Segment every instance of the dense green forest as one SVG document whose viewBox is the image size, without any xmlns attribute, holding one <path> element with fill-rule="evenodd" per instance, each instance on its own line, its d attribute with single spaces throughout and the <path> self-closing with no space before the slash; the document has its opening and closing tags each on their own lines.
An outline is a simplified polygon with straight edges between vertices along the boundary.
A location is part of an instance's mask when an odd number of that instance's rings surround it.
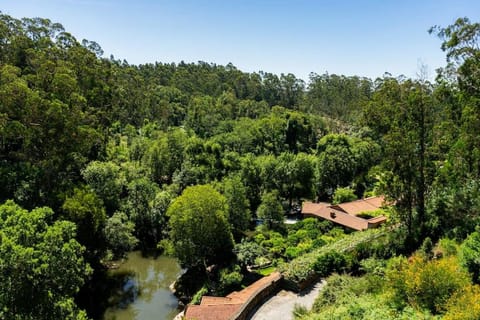
<svg viewBox="0 0 480 320">
<path fill-rule="evenodd" d="M 207 63 L 161 63 L 137 65 L 104 56 L 99 44 L 87 40 L 79 41 L 59 24 L 40 18 L 16 19 L 2 13 L 0 23 L 0 235 L 0 319 L 85 319 L 97 317 L 83 297 L 91 294 L 109 262 L 134 249 L 155 250 L 176 256 L 188 271 L 178 284 L 178 290 L 197 301 L 202 294 L 224 295 L 248 280 L 247 266 L 270 264 L 299 279 L 295 272 L 307 263 L 324 278 L 334 272 L 351 274 L 334 276 L 312 310 L 296 310 L 298 318 L 403 319 L 409 317 L 459 319 L 478 319 L 480 311 L 476 302 L 480 296 L 480 216 L 480 24 L 462 18 L 447 27 L 433 27 L 430 31 L 446 55 L 447 65 L 437 72 L 436 80 L 386 76 L 374 80 L 362 77 L 312 73 L 307 83 L 291 74 L 246 73 L 233 66 Z M 384 236 L 366 246 L 361 241 L 355 250 L 341 250 L 337 240 L 355 242 L 360 235 L 308 218 L 293 226 L 283 225 L 284 213 L 294 211 L 304 199 L 338 202 L 383 193 L 396 205 L 388 210 L 389 224 L 379 231 Z M 198 279 L 192 287 L 189 276 Z M 257 218 L 265 223 L 256 228 Z"/>
</svg>

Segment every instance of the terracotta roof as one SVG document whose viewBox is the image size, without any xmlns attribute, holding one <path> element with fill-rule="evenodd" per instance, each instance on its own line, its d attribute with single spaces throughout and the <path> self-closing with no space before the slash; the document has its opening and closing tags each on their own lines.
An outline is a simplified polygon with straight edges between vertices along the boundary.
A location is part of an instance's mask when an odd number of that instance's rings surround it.
<svg viewBox="0 0 480 320">
<path fill-rule="evenodd" d="M 384 216 L 377 216 L 379 217 L 375 217 L 367 220 L 369 224 L 377 224 L 385 221 L 388 219 Z"/>
<path fill-rule="evenodd" d="M 192 320 L 226 320 L 238 310 L 241 308 L 242 304 L 220 304 L 218 305 L 189 305 L 185 314 L 185 319 Z"/>
<path fill-rule="evenodd" d="M 227 320 L 237 312 L 247 301 L 273 282 L 280 280 L 282 276 L 279 272 L 274 272 L 268 276 L 262 278 L 240 291 L 236 291 L 231 293 L 225 297 L 219 297 L 203 296 L 200 305 L 188 305 L 185 314 L 185 319 L 190 320 Z"/>
<path fill-rule="evenodd" d="M 350 202 L 339 204 L 335 206 L 348 213 L 352 215 L 356 215 L 365 212 L 374 211 L 380 208 L 384 201 L 383 195 L 378 197 L 372 197 L 364 199 L 361 199 Z"/>
<path fill-rule="evenodd" d="M 356 230 L 363 230 L 370 227 L 374 227 L 386 221 L 386 217 L 382 216 L 377 217 L 367 220 L 355 215 L 365 212 L 374 211 L 380 208 L 384 203 L 384 196 L 378 196 L 335 205 L 331 205 L 327 203 L 321 203 L 305 202 L 302 207 L 302 214 L 306 216 L 313 216 L 322 218 L 347 227 Z"/>
<path fill-rule="evenodd" d="M 302 208 L 302 215 L 311 215 L 322 218 L 355 230 L 363 230 L 368 228 L 368 222 L 364 219 L 344 212 L 333 207 L 323 205 L 309 202 L 305 202 Z"/>
<path fill-rule="evenodd" d="M 383 196 L 377 196 L 373 197 L 365 198 L 363 200 L 368 203 L 378 208 L 380 208 L 384 206 L 385 204 L 385 197 Z"/>
<path fill-rule="evenodd" d="M 206 305 L 233 304 L 241 304 L 243 301 L 239 299 L 226 297 L 203 296 L 201 300 L 201 305 Z"/>
</svg>

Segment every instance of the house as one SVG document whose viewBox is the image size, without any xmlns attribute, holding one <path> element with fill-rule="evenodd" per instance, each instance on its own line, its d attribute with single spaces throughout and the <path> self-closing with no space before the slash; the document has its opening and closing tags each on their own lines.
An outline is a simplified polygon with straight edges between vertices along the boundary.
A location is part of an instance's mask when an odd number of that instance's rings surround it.
<svg viewBox="0 0 480 320">
<path fill-rule="evenodd" d="M 246 319 L 249 313 L 261 302 L 275 292 L 279 287 L 282 276 L 279 272 L 274 272 L 268 276 L 264 277 L 245 288 L 240 291 L 236 291 L 231 293 L 225 297 L 219 297 L 203 296 L 199 305 L 188 305 L 185 311 L 184 319 L 189 320 L 225 320 L 232 319 L 241 320 Z"/>
<path fill-rule="evenodd" d="M 357 215 L 363 214 L 367 214 L 381 208 L 384 204 L 385 200 L 383 196 L 377 196 L 340 204 L 334 205 L 327 203 L 321 203 L 305 202 L 302 207 L 302 217 L 313 217 L 322 218 L 343 226 L 356 230 L 363 230 L 376 227 L 387 220 L 383 215 L 367 219 Z"/>
</svg>

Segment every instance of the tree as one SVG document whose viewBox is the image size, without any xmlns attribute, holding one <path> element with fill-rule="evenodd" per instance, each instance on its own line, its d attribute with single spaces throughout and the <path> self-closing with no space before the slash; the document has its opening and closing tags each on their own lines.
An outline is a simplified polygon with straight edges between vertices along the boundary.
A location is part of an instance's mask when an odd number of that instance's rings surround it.
<svg viewBox="0 0 480 320">
<path fill-rule="evenodd" d="M 251 266 L 255 264 L 255 260 L 260 257 L 265 256 L 267 253 L 264 248 L 254 241 L 247 241 L 246 239 L 242 239 L 241 243 L 235 244 L 235 251 L 238 260 L 243 267 Z"/>
<path fill-rule="evenodd" d="M 105 238 L 107 245 L 108 249 L 110 249 L 113 255 L 113 259 L 122 258 L 125 254 L 133 249 L 138 242 L 138 241 L 133 235 L 134 230 L 135 226 L 133 222 L 129 221 L 127 216 L 122 212 L 115 212 L 112 217 L 107 220 L 104 230 Z"/>
<path fill-rule="evenodd" d="M 441 46 L 442 50 L 446 52 L 448 64 L 447 68 L 440 73 L 439 80 L 444 83 L 452 82 L 450 93 L 456 94 L 456 97 L 460 103 L 461 113 L 459 133 L 455 144 L 450 153 L 449 161 L 455 162 L 453 168 L 457 179 L 465 179 L 470 175 L 476 178 L 480 177 L 480 140 L 478 134 L 480 127 L 480 118 L 479 114 L 480 106 L 480 79 L 479 75 L 480 71 L 480 50 L 479 46 L 480 34 L 480 23 L 472 23 L 467 17 L 457 19 L 455 23 L 444 28 L 437 26 L 431 28 L 429 33 L 436 33 L 443 41 Z M 449 77 L 449 73 L 456 77 L 455 81 Z"/>
<path fill-rule="evenodd" d="M 470 95 L 474 95 L 480 91 L 480 83 L 478 77 L 478 73 L 480 70 L 480 50 L 479 46 L 480 34 L 480 23 L 472 23 L 468 18 L 464 17 L 456 19 L 455 23 L 444 28 L 437 26 L 432 27 L 428 32 L 437 34 L 438 37 L 443 40 L 441 49 L 447 53 L 447 61 L 452 64 L 456 65 L 458 74 L 459 87 Z"/>
<path fill-rule="evenodd" d="M 337 187 L 344 187 L 350 184 L 354 176 L 356 168 L 356 161 L 351 148 L 351 139 L 345 135 L 330 134 L 325 136 L 318 142 L 317 149 L 318 157 L 316 177 L 317 181 L 317 193 L 319 198 L 329 197 L 330 198 Z"/>
<path fill-rule="evenodd" d="M 426 82 L 409 80 L 402 82 L 389 78 L 384 81 L 381 86 L 375 93 L 372 100 L 365 110 L 364 121 L 380 135 L 382 135 L 382 145 L 384 150 L 382 165 L 385 170 L 386 194 L 396 200 L 396 204 L 401 219 L 407 230 L 407 242 L 411 245 L 421 240 L 426 234 L 426 212 L 425 199 L 433 180 L 435 169 L 434 163 L 435 155 L 432 149 L 433 139 L 433 129 L 436 114 L 432 98 L 432 86 Z"/>
<path fill-rule="evenodd" d="M 279 198 L 277 191 L 270 191 L 272 192 L 267 192 L 262 196 L 262 200 L 260 206 L 258 207 L 257 214 L 258 218 L 263 220 L 264 224 L 268 229 L 279 230 L 284 230 L 284 224 L 283 222 L 284 218 L 284 211 Z"/>
<path fill-rule="evenodd" d="M 246 189 L 242 182 L 240 176 L 236 175 L 231 177 L 226 178 L 222 181 L 221 190 L 227 201 L 228 209 L 228 219 L 233 231 L 240 232 L 247 230 L 250 224 L 251 217 L 250 210 L 250 205 L 247 196 Z"/>
<path fill-rule="evenodd" d="M 186 267 L 206 267 L 211 264 L 224 262 L 232 254 L 233 240 L 229 225 L 227 216 L 228 208 L 225 198 L 209 185 L 199 185 L 197 186 L 187 187 L 179 197 L 174 200 L 167 212 L 169 218 L 170 234 L 170 238 L 173 244 L 175 253 L 181 264 Z"/>
<path fill-rule="evenodd" d="M 315 157 L 302 153 L 294 154 L 286 152 L 288 153 L 282 153 L 276 160 L 277 164 L 275 171 L 276 188 L 280 191 L 280 195 L 288 200 L 290 209 L 294 198 L 298 200 L 302 197 L 310 197 L 313 189 L 314 167 L 314 163 Z"/>
<path fill-rule="evenodd" d="M 480 228 L 477 227 L 477 230 L 469 235 L 463 243 L 461 247 L 460 253 L 461 261 L 462 265 L 466 267 L 471 274 L 474 282 L 478 284 L 480 281 Z"/>
<path fill-rule="evenodd" d="M 119 206 L 119 200 L 124 184 L 125 184 L 124 179 L 120 174 L 120 167 L 116 164 L 110 161 L 106 162 L 93 161 L 82 171 L 82 175 L 85 180 L 103 202 L 107 210 L 111 215 Z"/>
<path fill-rule="evenodd" d="M 346 202 L 349 202 L 357 199 L 357 196 L 356 196 L 351 188 L 337 188 L 333 196 L 332 204 L 338 204 Z"/>
<path fill-rule="evenodd" d="M 67 197 L 62 207 L 65 214 L 64 217 L 77 225 L 77 238 L 79 242 L 87 248 L 88 259 L 100 259 L 104 253 L 104 240 L 103 229 L 105 225 L 106 215 L 103 203 L 90 188 L 75 188 L 72 196 Z"/>
<path fill-rule="evenodd" d="M 75 240 L 75 225 L 71 222 L 53 219 L 54 214 L 52 210 L 46 207 L 34 209 L 30 212 L 18 206 L 12 201 L 8 201 L 0 207 L 0 281 L 2 285 L 0 291 L 0 317 L 7 319 L 86 319 L 85 313 L 77 308 L 73 301 L 73 297 L 79 290 L 91 272 L 90 268 L 81 255 L 86 249 Z"/>
<path fill-rule="evenodd" d="M 128 184 L 128 195 L 122 208 L 129 218 L 135 225 L 135 236 L 140 241 L 140 245 L 144 248 L 151 248 L 155 247 L 162 237 L 162 229 L 164 226 L 164 218 L 161 211 L 154 210 L 155 198 L 159 191 L 158 187 L 156 184 L 145 178 L 139 178 L 132 181 Z"/>
</svg>

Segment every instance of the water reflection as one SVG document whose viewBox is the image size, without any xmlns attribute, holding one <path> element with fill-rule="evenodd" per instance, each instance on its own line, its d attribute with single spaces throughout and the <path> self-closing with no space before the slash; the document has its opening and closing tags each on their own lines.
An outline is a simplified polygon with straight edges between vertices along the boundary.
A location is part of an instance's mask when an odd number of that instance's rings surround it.
<svg viewBox="0 0 480 320">
<path fill-rule="evenodd" d="M 143 257 L 140 252 L 133 252 L 129 254 L 127 261 L 117 269 L 109 272 L 112 277 L 116 278 L 116 286 L 109 298 L 108 303 L 109 307 L 104 314 L 104 320 L 125 320 L 172 319 L 178 312 L 177 307 L 178 301 L 170 291 L 168 287 L 177 277 L 180 274 L 181 270 L 176 260 L 168 257 Z"/>
</svg>

